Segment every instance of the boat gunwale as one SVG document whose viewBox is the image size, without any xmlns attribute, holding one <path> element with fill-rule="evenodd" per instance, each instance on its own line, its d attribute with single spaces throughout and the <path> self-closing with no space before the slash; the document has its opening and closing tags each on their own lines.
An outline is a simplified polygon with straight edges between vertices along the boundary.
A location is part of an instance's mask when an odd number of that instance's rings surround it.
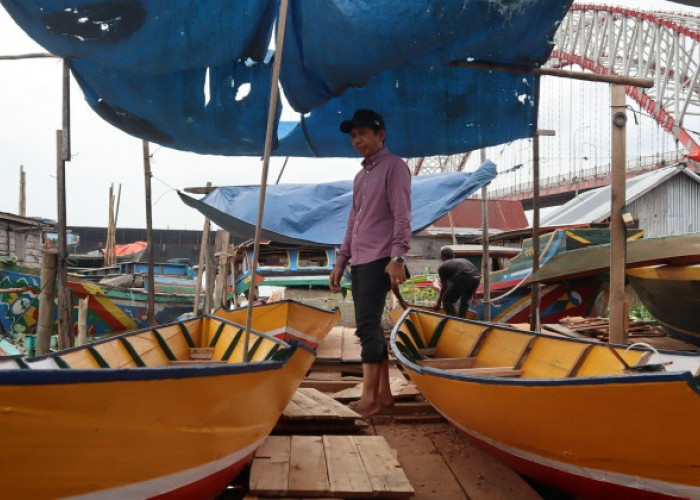
<svg viewBox="0 0 700 500">
<path fill-rule="evenodd" d="M 313 309 L 317 311 L 331 314 L 335 314 L 340 308 L 336 306 L 331 310 L 327 309 L 317 306 L 309 304 L 303 303 L 299 301 L 292 299 L 285 299 L 287 298 L 266 304 L 265 305 L 271 306 L 279 304 L 295 304 L 307 308 Z M 227 310 L 222 307 L 217 308 L 212 314 L 212 316 L 216 316 L 217 312 L 223 309 L 225 312 L 230 313 L 245 309 L 248 307 L 246 306 L 241 306 L 233 309 Z"/>
<path fill-rule="evenodd" d="M 602 376 L 592 376 L 557 378 L 536 378 L 500 377 L 473 374 L 453 373 L 446 370 L 429 366 L 422 366 L 406 358 L 396 345 L 396 337 L 400 327 L 411 312 L 415 312 L 443 318 L 447 316 L 433 312 L 413 309 L 409 307 L 395 324 L 391 332 L 390 341 L 392 352 L 404 367 L 421 375 L 430 375 L 459 381 L 486 384 L 518 386 L 567 386 L 616 384 L 673 382 L 680 381 L 686 382 L 695 393 L 700 396 L 700 376 L 694 376 L 690 371 L 668 371 L 664 372 L 611 374 Z M 562 340 L 562 337 L 544 333 L 517 329 L 505 324 L 497 324 L 474 320 L 452 317 L 447 317 L 451 320 L 491 327 L 539 337 Z M 678 355 L 697 356 L 700 351 L 690 352 L 683 352 L 663 350 L 657 350 L 658 353 Z M 565 338 L 565 341 L 594 345 L 605 345 L 604 343 L 574 338 Z M 630 350 L 648 351 L 636 346 Z M 615 344 L 609 344 L 616 347 L 628 347 Z"/>
</svg>

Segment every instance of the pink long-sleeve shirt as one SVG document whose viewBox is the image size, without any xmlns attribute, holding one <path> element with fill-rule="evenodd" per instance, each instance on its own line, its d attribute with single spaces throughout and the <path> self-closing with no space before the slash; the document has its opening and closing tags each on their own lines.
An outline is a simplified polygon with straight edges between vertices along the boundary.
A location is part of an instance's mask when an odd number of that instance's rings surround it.
<svg viewBox="0 0 700 500">
<path fill-rule="evenodd" d="M 386 147 L 362 162 L 363 169 L 355 176 L 353 187 L 353 202 L 343 243 L 334 265 L 345 267 L 350 259 L 353 266 L 370 262 L 386 257 L 404 256 L 410 247 L 411 229 L 411 176 L 409 168 L 401 158 L 391 153 Z"/>
</svg>

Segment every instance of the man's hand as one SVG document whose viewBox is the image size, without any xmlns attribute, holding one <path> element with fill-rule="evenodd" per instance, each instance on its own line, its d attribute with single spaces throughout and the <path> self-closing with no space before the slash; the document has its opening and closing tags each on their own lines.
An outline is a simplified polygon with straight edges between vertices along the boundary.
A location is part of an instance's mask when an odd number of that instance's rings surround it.
<svg viewBox="0 0 700 500">
<path fill-rule="evenodd" d="M 343 268 L 336 266 L 334 266 L 329 276 L 329 287 L 332 292 L 336 293 L 341 291 L 340 283 L 343 273 Z"/>
<path fill-rule="evenodd" d="M 390 260 L 387 266 L 386 265 L 385 272 L 389 275 L 391 287 L 397 287 L 406 281 L 405 275 L 404 264 L 395 262 Z"/>
</svg>

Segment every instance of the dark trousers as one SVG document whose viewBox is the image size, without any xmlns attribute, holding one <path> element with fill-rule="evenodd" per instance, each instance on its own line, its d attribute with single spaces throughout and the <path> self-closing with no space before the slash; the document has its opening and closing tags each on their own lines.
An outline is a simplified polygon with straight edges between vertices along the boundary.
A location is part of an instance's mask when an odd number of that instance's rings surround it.
<svg viewBox="0 0 700 500">
<path fill-rule="evenodd" d="M 388 359 L 388 350 L 381 323 L 387 293 L 390 289 L 390 281 L 385 269 L 390 259 L 386 257 L 372 262 L 351 267 L 352 289 L 356 326 L 356 334 L 359 338 L 361 343 L 361 358 L 363 363 L 381 363 L 384 359 Z"/>
<path fill-rule="evenodd" d="M 457 316 L 455 309 L 456 302 L 459 301 L 459 317 L 464 318 L 468 309 L 468 303 L 478 286 L 481 277 L 469 274 L 462 274 L 457 277 L 447 289 L 443 298 L 443 306 L 447 315 L 453 316 Z"/>
</svg>

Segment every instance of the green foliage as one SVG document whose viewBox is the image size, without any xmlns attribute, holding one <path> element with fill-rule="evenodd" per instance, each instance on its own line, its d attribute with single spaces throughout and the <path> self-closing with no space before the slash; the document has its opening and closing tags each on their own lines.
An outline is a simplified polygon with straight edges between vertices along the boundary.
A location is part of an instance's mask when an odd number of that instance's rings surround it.
<svg viewBox="0 0 700 500">
<path fill-rule="evenodd" d="M 638 304 L 640 305 L 635 305 L 630 307 L 629 315 L 630 319 L 635 320 L 653 320 L 655 319 L 644 305 Z"/>
<path fill-rule="evenodd" d="M 401 294 L 405 301 L 411 304 L 422 305 L 433 305 L 437 299 L 439 294 L 438 290 L 432 287 L 419 288 L 409 285 L 405 285 L 400 288 Z"/>
</svg>

